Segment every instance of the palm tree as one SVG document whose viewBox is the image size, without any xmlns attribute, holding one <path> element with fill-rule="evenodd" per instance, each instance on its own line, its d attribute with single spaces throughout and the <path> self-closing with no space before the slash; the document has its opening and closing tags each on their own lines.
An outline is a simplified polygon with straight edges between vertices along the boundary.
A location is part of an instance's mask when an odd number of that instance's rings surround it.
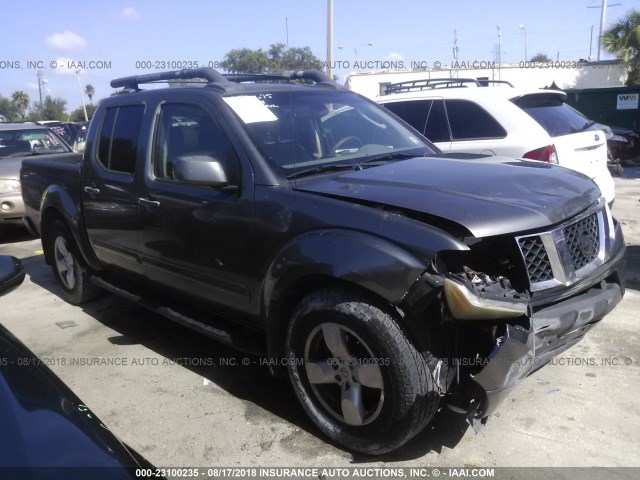
<svg viewBox="0 0 640 480">
<path fill-rule="evenodd" d="M 15 91 L 12 95 L 12 100 L 16 106 L 18 112 L 22 119 L 24 120 L 28 106 L 29 106 L 30 100 L 29 96 L 23 91 Z"/>
<path fill-rule="evenodd" d="M 627 85 L 640 83 L 640 11 L 632 10 L 622 18 L 604 33 L 603 38 L 603 42 L 606 49 L 611 53 L 615 54 L 618 59 L 629 67 L 629 72 L 627 81 Z"/>
<path fill-rule="evenodd" d="M 95 89 L 94 88 L 91 84 L 87 84 L 85 88 L 85 93 L 89 98 L 91 105 L 92 103 L 92 99 L 95 93 Z"/>
</svg>

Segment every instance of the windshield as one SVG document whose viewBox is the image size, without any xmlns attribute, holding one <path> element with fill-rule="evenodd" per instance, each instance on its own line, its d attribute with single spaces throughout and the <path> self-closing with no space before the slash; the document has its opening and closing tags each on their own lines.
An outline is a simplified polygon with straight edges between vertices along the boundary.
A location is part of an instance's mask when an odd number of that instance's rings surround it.
<svg viewBox="0 0 640 480">
<path fill-rule="evenodd" d="M 0 158 L 5 158 L 43 154 L 65 153 L 70 151 L 61 139 L 53 132 L 46 128 L 39 129 L 11 130 L 0 130 Z"/>
<path fill-rule="evenodd" d="M 309 91 L 292 90 L 265 94 L 225 97 L 226 102 L 240 118 L 258 150 L 286 177 L 293 177 L 299 172 L 311 169 L 326 170 L 334 166 L 355 167 L 368 160 L 379 158 L 401 158 L 401 154 L 425 155 L 435 154 L 436 150 L 415 133 L 396 120 L 381 108 L 353 94 L 345 92 Z"/>
<path fill-rule="evenodd" d="M 598 130 L 597 126 L 579 112 L 563 102 L 564 101 L 556 96 L 538 95 L 529 95 L 511 101 L 521 108 L 542 126 L 551 137 L 556 137 L 580 132 L 588 130 Z"/>
</svg>

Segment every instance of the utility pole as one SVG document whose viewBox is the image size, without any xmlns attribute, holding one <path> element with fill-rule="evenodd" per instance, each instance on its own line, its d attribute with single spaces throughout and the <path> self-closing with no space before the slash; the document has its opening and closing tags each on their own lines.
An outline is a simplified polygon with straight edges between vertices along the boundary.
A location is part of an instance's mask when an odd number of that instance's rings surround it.
<svg viewBox="0 0 640 480">
<path fill-rule="evenodd" d="M 42 115 L 44 110 L 44 108 L 42 96 L 42 87 L 45 82 L 46 84 L 46 80 L 44 78 L 44 74 L 42 70 L 38 70 L 37 73 L 38 83 L 39 93 L 40 111 L 40 115 Z"/>
<path fill-rule="evenodd" d="M 501 80 L 501 69 L 500 71 L 501 65 L 502 42 L 501 37 L 502 39 L 501 29 L 499 25 L 497 26 L 498 42 L 498 80 Z"/>
<path fill-rule="evenodd" d="M 88 118 L 86 106 L 84 99 L 84 95 L 82 89 L 79 75 L 80 71 L 81 70 L 77 70 L 75 71 L 76 75 L 79 89 L 84 115 L 85 121 L 88 121 Z"/>
<path fill-rule="evenodd" d="M 39 71 L 37 71 L 38 84 L 39 92 L 39 99 L 40 105 L 42 108 L 42 85 L 43 73 L 40 69 Z"/>
<path fill-rule="evenodd" d="M 606 18 L 607 0 L 602 0 L 601 6 L 589 6 L 586 8 L 600 8 L 601 10 L 600 23 L 600 27 L 598 39 L 597 61 L 601 61 L 601 54 L 602 44 L 604 32 L 604 27 Z M 616 3 L 608 5 L 610 7 L 616 6 L 620 6 L 622 3 Z"/>
<path fill-rule="evenodd" d="M 523 31 L 524 35 L 524 59 L 525 63 L 528 59 L 527 46 L 527 34 L 526 27 L 522 24 L 520 24 L 519 28 Z"/>
<path fill-rule="evenodd" d="M 454 37 L 453 56 L 454 62 L 457 62 L 458 58 L 458 46 L 457 29 L 454 29 Z"/>
<path fill-rule="evenodd" d="M 333 77 L 332 73 L 333 53 L 333 0 L 327 0 L 327 61 L 327 75 L 331 78 Z"/>
<path fill-rule="evenodd" d="M 289 41 L 288 24 L 288 19 L 289 18 L 285 17 L 285 21 L 286 37 L 286 43 L 288 49 L 289 47 Z"/>
</svg>

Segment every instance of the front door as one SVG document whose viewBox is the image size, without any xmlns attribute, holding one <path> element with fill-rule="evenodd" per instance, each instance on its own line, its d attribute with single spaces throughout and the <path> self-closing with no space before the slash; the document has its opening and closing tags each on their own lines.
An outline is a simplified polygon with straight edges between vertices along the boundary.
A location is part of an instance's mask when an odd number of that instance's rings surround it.
<svg viewBox="0 0 640 480">
<path fill-rule="evenodd" d="M 181 292 L 184 296 L 245 311 L 252 300 L 252 280 L 255 276 L 252 253 L 253 190 L 247 181 L 245 186 L 241 180 L 242 172 L 238 156 L 225 132 L 209 110 L 195 103 L 163 103 L 157 113 L 151 163 L 141 189 L 142 246 L 141 255 L 147 277 L 155 283 Z M 179 158 L 189 158 L 201 161 L 217 161 L 221 163 L 229 181 L 227 188 L 215 188 L 205 185 L 195 185 L 176 179 L 173 170 L 173 162 Z"/>
</svg>

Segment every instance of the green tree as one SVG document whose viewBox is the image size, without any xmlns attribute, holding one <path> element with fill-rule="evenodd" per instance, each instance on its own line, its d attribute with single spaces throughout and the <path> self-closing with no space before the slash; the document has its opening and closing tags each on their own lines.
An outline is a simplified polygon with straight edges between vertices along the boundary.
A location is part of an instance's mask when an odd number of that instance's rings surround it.
<svg viewBox="0 0 640 480">
<path fill-rule="evenodd" d="M 46 96 L 42 106 L 39 101 L 34 103 L 31 111 L 26 120 L 34 121 L 41 120 L 54 120 L 67 121 L 66 107 L 67 101 L 61 98 L 56 98 L 54 99 L 50 96 Z"/>
<path fill-rule="evenodd" d="M 91 84 L 87 84 L 85 88 L 85 93 L 88 97 L 89 98 L 91 105 L 92 103 L 92 99 L 95 93 L 95 89 L 94 88 Z"/>
<path fill-rule="evenodd" d="M 29 95 L 23 91 L 19 90 L 14 92 L 11 97 L 14 104 L 17 112 L 20 116 L 22 120 L 24 120 L 30 101 Z"/>
<path fill-rule="evenodd" d="M 267 53 L 261 49 L 253 50 L 246 48 L 241 49 L 235 49 L 228 52 L 221 63 L 224 70 L 230 73 L 263 73 L 269 70 L 269 66 L 270 62 Z"/>
<path fill-rule="evenodd" d="M 11 101 L 11 99 L 4 97 L 0 94 L 0 114 L 4 117 L 9 121 L 14 121 L 19 118 L 19 114 L 16 107 L 15 103 Z"/>
<path fill-rule="evenodd" d="M 80 122 L 85 121 L 84 112 L 83 107 L 79 107 L 71 113 L 69 117 L 70 121 L 75 122 Z M 88 119 L 91 120 L 98 106 L 91 104 L 86 106 L 86 108 Z"/>
<path fill-rule="evenodd" d="M 279 43 L 271 44 L 267 52 L 261 49 L 253 50 L 245 48 L 232 50 L 226 54 L 222 66 L 224 70 L 230 73 L 261 73 L 322 68 L 322 63 L 313 53 L 309 47 L 299 48 L 300 47 L 287 48 L 285 44 Z"/>
<path fill-rule="evenodd" d="M 552 62 L 551 58 L 547 55 L 543 53 L 538 53 L 529 59 L 530 62 L 538 62 L 542 63 L 547 62 Z"/>
<path fill-rule="evenodd" d="M 291 70 L 322 69 L 322 63 L 313 53 L 309 47 L 300 48 L 300 47 L 287 48 L 284 44 L 280 43 L 271 45 L 268 53 L 270 60 L 270 71 L 276 71 Z"/>
<path fill-rule="evenodd" d="M 611 53 L 615 54 L 617 58 L 627 66 L 628 72 L 627 85 L 632 85 L 640 83 L 640 11 L 632 10 L 627 13 L 625 17 L 621 18 L 603 34 L 603 42 L 606 49 Z"/>
</svg>

